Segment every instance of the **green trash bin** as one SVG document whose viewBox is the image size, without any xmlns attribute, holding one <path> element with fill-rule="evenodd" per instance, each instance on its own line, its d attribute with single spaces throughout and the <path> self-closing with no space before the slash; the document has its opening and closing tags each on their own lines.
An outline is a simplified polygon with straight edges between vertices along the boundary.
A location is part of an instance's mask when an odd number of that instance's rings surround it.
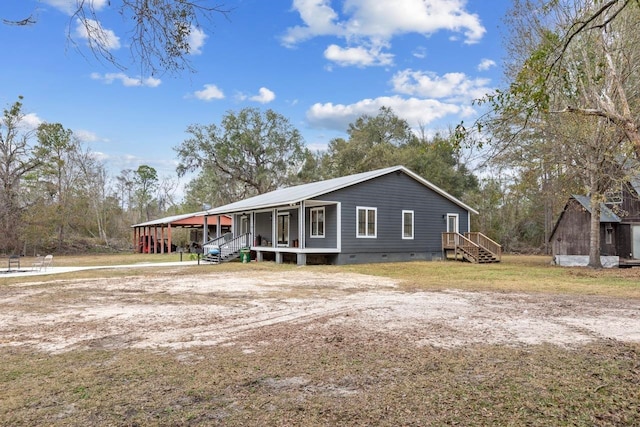
<svg viewBox="0 0 640 427">
<path fill-rule="evenodd" d="M 240 259 L 242 263 L 248 263 L 251 261 L 251 257 L 250 250 L 249 248 L 242 248 L 240 252 Z"/>
</svg>

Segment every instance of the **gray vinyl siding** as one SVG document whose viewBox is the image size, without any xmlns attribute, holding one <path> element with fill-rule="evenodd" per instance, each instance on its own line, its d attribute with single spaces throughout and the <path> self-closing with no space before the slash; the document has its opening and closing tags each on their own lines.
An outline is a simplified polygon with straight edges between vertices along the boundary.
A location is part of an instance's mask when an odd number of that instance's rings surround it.
<svg viewBox="0 0 640 427">
<path fill-rule="evenodd" d="M 310 238 L 311 222 L 310 214 L 311 208 L 305 208 L 305 222 L 306 226 L 305 235 L 306 248 L 322 248 L 326 249 L 328 248 L 333 249 L 337 248 L 337 205 L 334 204 L 330 205 L 324 206 L 325 212 L 325 238 Z"/>
<path fill-rule="evenodd" d="M 390 254 L 399 253 L 408 254 L 403 258 L 431 259 L 432 254 L 441 252 L 441 234 L 446 231 L 446 213 L 455 213 L 459 215 L 459 230 L 462 234 L 468 230 L 468 211 L 403 173 L 392 173 L 323 195 L 322 200 L 334 200 L 341 203 L 342 227 L 342 260 L 350 254 L 376 254 L 381 253 Z M 377 208 L 377 238 L 356 238 L 356 207 L 366 207 Z M 414 236 L 412 240 L 402 239 L 402 210 L 414 211 Z"/>
</svg>

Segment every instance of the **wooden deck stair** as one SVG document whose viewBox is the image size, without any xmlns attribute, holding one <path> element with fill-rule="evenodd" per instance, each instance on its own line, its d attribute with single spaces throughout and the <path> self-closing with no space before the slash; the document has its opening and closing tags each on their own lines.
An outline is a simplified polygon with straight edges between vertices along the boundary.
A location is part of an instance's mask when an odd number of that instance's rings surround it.
<svg viewBox="0 0 640 427">
<path fill-rule="evenodd" d="M 232 233 L 228 233 L 224 235 L 209 241 L 203 246 L 203 261 L 218 264 L 222 262 L 227 262 L 238 258 L 242 249 L 250 246 L 250 234 L 244 234 L 234 238 Z"/>
<path fill-rule="evenodd" d="M 448 253 L 451 252 L 455 260 L 467 261 L 473 263 L 495 263 L 501 261 L 502 249 L 500 245 L 481 233 L 476 232 L 466 233 L 464 235 L 457 233 L 447 233 L 442 233 L 442 248 L 445 260 L 447 259 Z"/>
</svg>

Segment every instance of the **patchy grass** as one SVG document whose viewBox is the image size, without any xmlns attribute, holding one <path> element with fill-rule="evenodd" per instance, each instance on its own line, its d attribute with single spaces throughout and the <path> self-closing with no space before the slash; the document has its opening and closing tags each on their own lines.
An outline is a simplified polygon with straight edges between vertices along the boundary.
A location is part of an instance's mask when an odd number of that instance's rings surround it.
<svg viewBox="0 0 640 427">
<path fill-rule="evenodd" d="M 100 254 L 78 255 L 54 255 L 54 265 L 61 266 L 97 266 L 124 265 L 140 263 L 151 263 L 174 262 L 180 261 L 180 253 L 164 254 L 150 254 L 128 253 L 121 253 L 119 254 Z M 191 259 L 190 254 L 182 253 L 182 260 L 187 261 Z M 26 265 L 31 265 L 31 261 L 35 258 L 25 257 Z"/>
<path fill-rule="evenodd" d="M 461 289 L 475 291 L 523 292 L 536 292 L 608 296 L 630 298 L 640 298 L 640 269 L 607 269 L 595 270 L 587 268 L 569 268 L 553 266 L 549 257 L 539 256 L 503 256 L 503 262 L 494 264 L 473 264 L 451 261 L 429 262 L 393 263 L 346 266 L 340 268 L 350 271 L 398 279 L 405 290 L 420 290 Z"/>
<path fill-rule="evenodd" d="M 521 348 L 481 346 L 461 350 L 417 349 L 401 340 L 390 342 L 362 342 L 356 335 L 330 341 L 316 337 L 302 337 L 300 333 L 252 354 L 245 354 L 236 347 L 199 348 L 186 353 L 167 354 L 149 351 L 87 351 L 61 355 L 27 354 L 6 349 L 1 350 L 0 381 L 4 396 L 0 403 L 0 425 L 270 425 L 325 426 L 346 425 L 462 425 L 466 426 L 511 425 L 546 426 L 550 425 L 603 426 L 640 425 L 640 346 L 602 341 L 576 350 L 545 346 Z"/>
<path fill-rule="evenodd" d="M 109 254 L 82 256 L 62 256 L 54 258 L 55 266 L 95 266 L 132 265 L 126 269 L 93 270 L 68 273 L 42 278 L 37 280 L 84 279 L 107 277 L 175 275 L 188 275 L 209 274 L 213 272 L 258 271 L 280 271 L 301 268 L 326 272 L 339 273 L 343 271 L 392 278 L 400 281 L 403 290 L 427 290 L 458 289 L 474 291 L 522 292 L 535 292 L 608 296 L 640 299 L 640 268 L 596 270 L 578 267 L 570 268 L 552 266 L 550 256 L 505 255 L 501 263 L 481 265 L 450 261 L 387 263 L 340 266 L 313 266 L 299 267 L 293 264 L 277 264 L 270 262 L 244 264 L 237 262 L 214 265 L 205 264 L 174 267 L 165 266 L 136 268 L 136 263 L 180 262 L 179 254 Z M 0 284 L 32 282 L 34 278 L 24 277 L 0 277 Z M 31 266 L 30 259 L 25 257 L 24 265 Z M 183 261 L 190 260 L 189 254 L 183 254 Z"/>
<path fill-rule="evenodd" d="M 81 350 L 58 354 L 39 353 L 24 347 L 0 346 L 0 425 L 121 425 L 126 426 L 223 425 L 320 426 L 353 425 L 409 426 L 413 425 L 516 426 L 568 425 L 573 426 L 640 426 L 640 344 L 603 340 L 570 349 L 548 345 L 524 346 L 470 346 L 453 349 L 418 347 L 401 335 L 375 338 L 344 327 L 332 325 L 330 337 L 311 333 L 301 325 L 277 325 L 242 338 L 247 342 L 185 350 Z M 551 267 L 547 257 L 505 257 L 501 264 L 475 265 L 452 262 L 423 262 L 345 266 L 298 266 L 255 263 L 87 271 L 37 278 L 43 282 L 140 275 L 156 278 L 166 275 L 191 277 L 195 275 L 229 271 L 287 271 L 300 268 L 334 273 L 355 272 L 396 279 L 404 291 L 451 289 L 477 291 L 522 292 L 640 298 L 640 270 L 598 270 Z M 57 265 L 111 265 L 172 260 L 166 255 L 56 257 Z"/>
</svg>

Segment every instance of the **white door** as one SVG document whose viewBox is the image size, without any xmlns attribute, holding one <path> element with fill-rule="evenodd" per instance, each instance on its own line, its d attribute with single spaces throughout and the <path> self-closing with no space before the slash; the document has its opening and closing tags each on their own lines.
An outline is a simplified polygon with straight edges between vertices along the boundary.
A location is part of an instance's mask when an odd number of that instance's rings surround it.
<svg viewBox="0 0 640 427">
<path fill-rule="evenodd" d="M 240 234 L 244 234 L 249 233 L 249 219 L 247 216 L 243 216 L 241 217 L 240 226 Z"/>
<path fill-rule="evenodd" d="M 447 214 L 447 232 L 454 233 L 459 233 L 459 215 L 457 214 Z"/>
<path fill-rule="evenodd" d="M 636 259 L 640 259 L 640 225 L 633 225 L 632 228 L 632 250 L 633 258 Z"/>
</svg>

